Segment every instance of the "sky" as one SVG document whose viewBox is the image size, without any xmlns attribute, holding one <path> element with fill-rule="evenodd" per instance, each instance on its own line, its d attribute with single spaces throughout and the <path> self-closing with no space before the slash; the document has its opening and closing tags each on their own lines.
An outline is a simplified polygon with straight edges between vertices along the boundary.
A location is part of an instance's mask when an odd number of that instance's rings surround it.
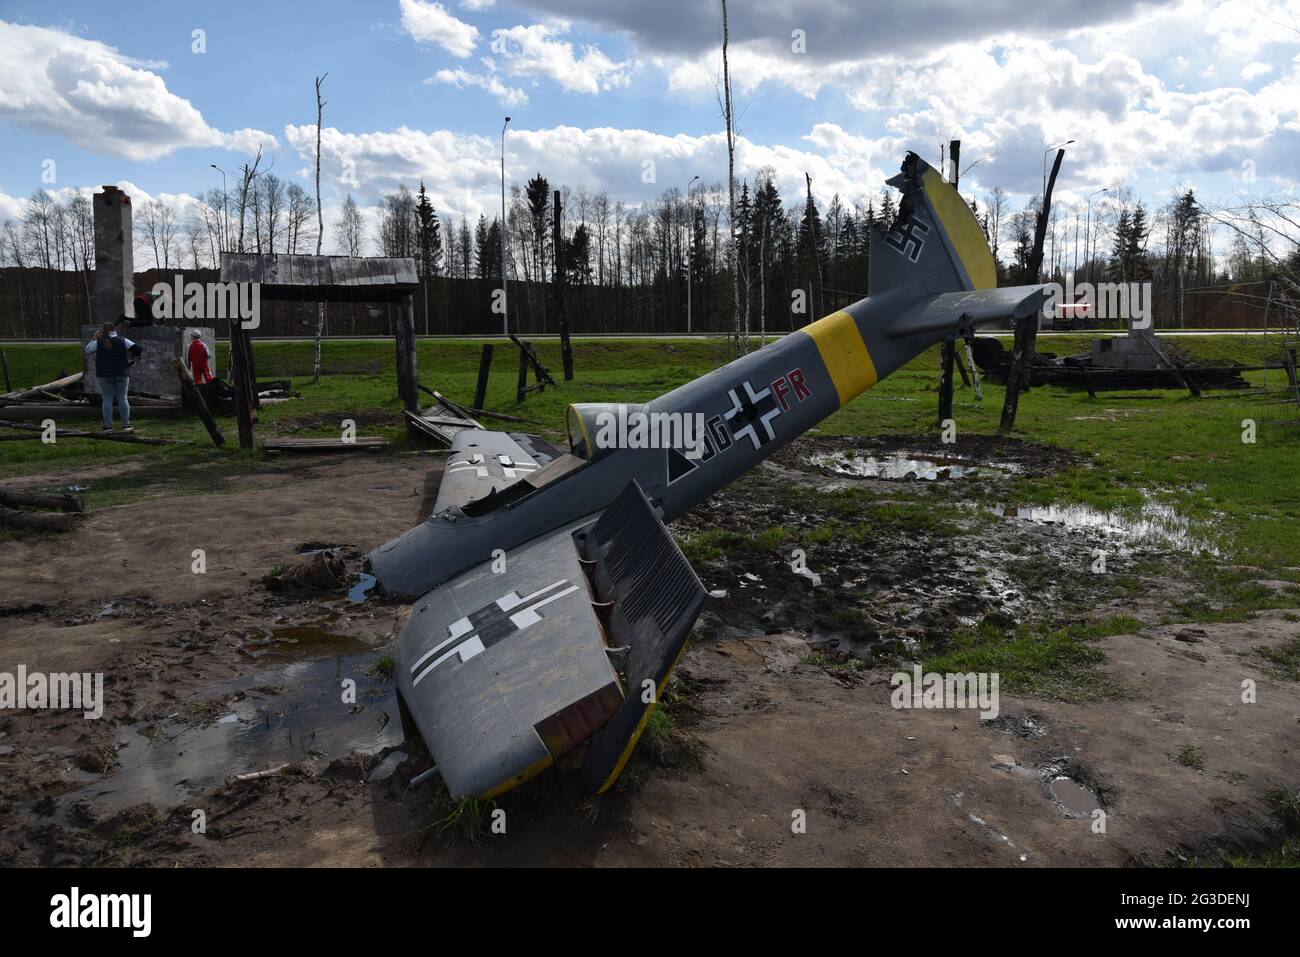
<svg viewBox="0 0 1300 957">
<path fill-rule="evenodd" d="M 115 182 L 138 198 L 161 197 L 180 204 L 222 182 L 260 146 L 273 172 L 314 191 L 315 77 L 323 73 L 322 194 L 330 252 L 336 210 L 349 193 L 366 209 L 403 183 L 414 190 L 422 180 L 440 214 L 457 218 L 499 211 L 501 129 L 511 115 L 505 150 L 507 184 L 519 185 L 539 170 L 555 183 L 637 205 L 699 176 L 705 184 L 726 182 L 726 147 L 720 107 L 720 6 L 697 0 L 401 0 L 209 3 L 0 0 L 0 221 L 21 215 L 22 200 L 41 187 L 61 196 Z M 877 196 L 909 149 L 937 165 L 942 144 L 962 139 L 962 192 L 978 197 L 1000 185 L 1017 208 L 1041 189 L 1044 150 L 1072 138 L 1055 196 L 1067 204 L 1119 183 L 1156 202 L 1188 187 L 1210 201 L 1300 188 L 1300 0 L 913 0 L 897 3 L 844 0 L 731 0 L 730 54 L 738 133 L 737 178 L 770 168 L 787 199 L 802 192 L 807 172 L 819 201 Z"/>
</svg>

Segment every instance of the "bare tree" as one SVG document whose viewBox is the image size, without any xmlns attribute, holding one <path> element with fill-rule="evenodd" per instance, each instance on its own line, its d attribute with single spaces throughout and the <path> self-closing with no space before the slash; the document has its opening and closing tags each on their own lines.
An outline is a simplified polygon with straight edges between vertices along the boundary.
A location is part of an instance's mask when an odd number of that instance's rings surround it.
<svg viewBox="0 0 1300 957">
<path fill-rule="evenodd" d="M 728 58 L 728 21 L 726 0 L 721 0 L 723 33 L 722 50 L 724 97 L 725 101 L 724 112 L 727 136 L 730 252 L 733 294 L 733 353 L 739 354 L 741 347 L 742 327 L 742 314 L 740 293 L 739 260 L 736 230 L 735 203 L 734 142 L 733 110 Z M 749 351 L 747 315 L 743 333 L 744 350 Z"/>
<path fill-rule="evenodd" d="M 364 243 L 364 221 L 355 200 L 348 194 L 344 201 L 336 227 L 336 241 L 347 256 L 357 257 L 362 254 Z"/>
<path fill-rule="evenodd" d="M 316 250 L 316 255 L 320 257 L 323 238 L 323 216 L 320 195 L 321 139 L 322 113 L 325 103 L 321 96 L 322 83 L 328 74 L 315 78 L 315 88 L 317 112 L 316 162 L 315 175 L 316 201 L 318 224 Z M 321 343 L 325 322 L 325 302 L 318 302 L 317 323 L 315 335 L 313 381 L 318 383 L 321 371 Z"/>
</svg>

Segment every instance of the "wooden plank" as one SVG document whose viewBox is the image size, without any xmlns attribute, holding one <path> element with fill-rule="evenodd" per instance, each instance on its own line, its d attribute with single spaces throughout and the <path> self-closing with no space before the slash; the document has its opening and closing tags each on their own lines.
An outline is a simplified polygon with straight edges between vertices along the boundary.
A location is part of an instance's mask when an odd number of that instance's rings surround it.
<svg viewBox="0 0 1300 957">
<path fill-rule="evenodd" d="M 419 281 L 414 259 L 409 258 L 393 259 L 394 266 L 393 273 L 398 284 L 417 285 Z"/>
<path fill-rule="evenodd" d="M 359 261 L 351 257 L 337 257 L 331 264 L 331 271 L 334 285 L 351 287 L 357 284 Z"/>
<path fill-rule="evenodd" d="M 358 436 L 352 442 L 344 443 L 341 438 L 278 438 L 266 440 L 263 447 L 267 453 L 289 452 L 337 452 L 375 451 L 386 446 L 388 441 L 383 438 L 375 436 Z"/>
</svg>

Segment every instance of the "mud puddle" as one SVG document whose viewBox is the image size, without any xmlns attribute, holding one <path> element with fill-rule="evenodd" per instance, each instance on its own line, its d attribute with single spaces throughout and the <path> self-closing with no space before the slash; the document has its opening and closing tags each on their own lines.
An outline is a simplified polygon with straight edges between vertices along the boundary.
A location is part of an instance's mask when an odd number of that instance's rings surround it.
<svg viewBox="0 0 1300 957">
<path fill-rule="evenodd" d="M 236 775 L 312 759 L 324 762 L 354 752 L 374 754 L 403 743 L 392 681 L 378 676 L 382 659 L 373 646 L 362 639 L 332 631 L 321 621 L 270 629 L 264 641 L 250 644 L 250 653 L 268 665 L 248 675 L 204 688 L 195 696 L 198 703 L 190 712 L 178 712 L 160 721 L 122 725 L 118 729 L 116 757 L 109 772 L 100 776 L 71 767 L 63 779 L 84 785 L 64 795 L 60 803 L 66 809 L 88 800 L 96 815 L 112 814 L 142 803 L 168 808 L 219 786 Z"/>
<path fill-rule="evenodd" d="M 934 481 L 944 479 L 959 479 L 1014 474 L 1020 470 L 1012 462 L 987 463 L 956 457 L 924 456 L 920 453 L 905 451 L 882 454 L 868 454 L 846 451 L 816 453 L 808 458 L 809 464 L 844 476 L 900 481 L 913 480 Z"/>
<path fill-rule="evenodd" d="M 1217 557 L 1221 552 L 1215 543 L 1213 526 L 1200 526 L 1171 507 L 1157 502 L 1149 497 L 1138 509 L 1125 511 L 1106 511 L 1083 505 L 1008 506 L 996 505 L 988 508 L 995 516 L 1040 524 L 1062 526 L 1068 529 L 1083 529 L 1098 532 L 1136 545 L 1153 546 L 1185 552 L 1206 552 Z"/>
</svg>

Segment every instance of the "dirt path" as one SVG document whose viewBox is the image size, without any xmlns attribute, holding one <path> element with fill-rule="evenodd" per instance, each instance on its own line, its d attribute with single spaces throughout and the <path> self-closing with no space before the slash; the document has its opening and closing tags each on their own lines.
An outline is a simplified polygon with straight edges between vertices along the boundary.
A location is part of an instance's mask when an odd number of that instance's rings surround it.
<svg viewBox="0 0 1300 957">
<path fill-rule="evenodd" d="M 1257 849 L 1277 840 L 1269 789 L 1300 783 L 1300 684 L 1269 674 L 1255 652 L 1300 636 L 1300 624 L 1279 610 L 1242 624 L 1155 625 L 1091 642 L 1103 655 L 1095 674 L 1108 693 L 1067 702 L 1001 694 L 999 718 L 983 722 L 975 711 L 892 708 L 889 676 L 912 652 L 972 621 L 1030 615 L 1045 575 L 1052 600 L 1083 619 L 1115 599 L 1074 571 L 1096 542 L 1097 530 L 999 522 L 970 562 L 971 538 L 941 525 L 880 527 L 863 543 L 828 540 L 808 560 L 826 579 L 819 589 L 790 572 L 780 549 L 754 547 L 696 562 L 712 598 L 667 705 L 675 727 L 663 742 L 644 744 L 620 791 L 596 803 L 565 772 L 552 772 L 503 799 L 508 832 L 466 840 L 459 823 L 444 829 L 434 787 L 410 790 L 405 781 L 428 765 L 419 747 L 401 744 L 391 686 L 381 668 L 406 608 L 394 603 L 275 595 L 256 584 L 275 565 L 297 560 L 303 546 L 339 545 L 355 571 L 364 550 L 407 528 L 428 510 L 439 479 L 436 458 L 326 458 L 221 481 L 218 490 L 153 497 L 92 513 L 78 531 L 58 538 L 15 538 L 0 549 L 0 671 L 103 671 L 108 692 L 102 721 L 51 711 L 0 711 L 0 863 L 341 865 L 466 864 L 1046 865 L 1164 863 Z M 818 525 L 829 515 L 815 503 L 793 509 L 781 490 L 828 480 L 799 470 L 810 445 L 721 495 L 675 530 L 687 541 L 709 530 Z M 1087 787 L 1106 814 L 1103 834 L 1091 809 L 1051 791 L 1061 776 Z M 924 484 L 884 485 L 865 481 L 869 494 L 924 502 Z M 290 763 L 290 770 L 262 781 L 229 782 L 229 775 Z M 47 475 L 24 480 L 30 486 L 67 484 L 74 476 Z M 348 678 L 358 685 L 355 702 L 341 702 L 337 688 Z M 1255 682 L 1256 704 L 1242 704 L 1242 681 Z M 206 551 L 206 574 L 191 571 L 196 547 Z M 1024 451 L 983 449 L 1006 462 Z M 203 813 L 206 833 L 194 833 L 194 812 Z M 1147 592 L 1144 608 L 1167 600 Z"/>
</svg>

